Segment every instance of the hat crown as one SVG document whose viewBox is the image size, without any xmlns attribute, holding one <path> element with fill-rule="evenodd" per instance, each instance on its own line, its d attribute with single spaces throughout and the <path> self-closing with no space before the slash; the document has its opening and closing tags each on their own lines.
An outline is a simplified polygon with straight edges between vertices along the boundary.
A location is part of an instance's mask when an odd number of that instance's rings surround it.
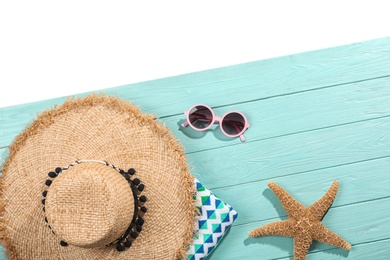
<svg viewBox="0 0 390 260">
<path fill-rule="evenodd" d="M 114 169 L 105 165 L 91 162 L 75 165 L 57 176 L 48 190 L 46 201 L 46 216 L 49 224 L 54 232 L 69 244 L 87 248 L 96 247 L 103 247 L 119 238 L 126 230 L 130 225 L 134 211 L 134 201 L 132 192 L 128 182 Z"/>
</svg>

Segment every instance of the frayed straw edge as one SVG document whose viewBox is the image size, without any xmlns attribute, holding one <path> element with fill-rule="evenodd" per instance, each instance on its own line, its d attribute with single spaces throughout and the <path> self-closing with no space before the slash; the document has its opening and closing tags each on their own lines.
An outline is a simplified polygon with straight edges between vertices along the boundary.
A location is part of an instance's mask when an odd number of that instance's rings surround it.
<svg viewBox="0 0 390 260">
<path fill-rule="evenodd" d="M 5 249 L 5 254 L 7 258 L 12 259 L 17 259 L 17 256 L 16 251 L 12 243 L 9 238 L 8 233 L 5 222 L 4 217 L 5 203 L 3 195 L 4 182 L 3 177 L 5 176 L 0 176 L 0 242 L 6 250 Z"/>
<path fill-rule="evenodd" d="M 197 233 L 195 231 L 194 233 L 196 215 L 197 217 L 199 214 L 199 210 L 195 206 L 196 199 L 193 194 L 196 194 L 196 189 L 194 181 L 194 177 L 189 173 L 189 168 L 186 157 L 184 153 L 184 148 L 175 138 L 169 129 L 164 125 L 154 122 L 155 130 L 158 133 L 165 133 L 160 137 L 168 139 L 169 146 L 177 152 L 180 156 L 177 161 L 181 162 L 180 165 L 181 166 L 184 180 L 187 190 L 185 201 L 188 206 L 189 210 L 187 213 L 187 222 L 192 223 L 187 226 L 186 233 L 183 239 L 183 244 L 176 254 L 175 259 L 186 259 L 188 249 Z"/>
<path fill-rule="evenodd" d="M 117 109 L 118 111 L 128 113 L 137 119 L 143 125 L 150 125 L 153 131 L 162 138 L 166 139 L 172 149 L 180 155 L 178 159 L 182 170 L 184 182 L 188 191 L 184 202 L 188 205 L 187 220 L 190 224 L 186 230 L 186 234 L 183 239 L 183 244 L 178 250 L 175 255 L 176 259 L 185 259 L 187 254 L 188 247 L 192 242 L 194 236 L 195 218 L 197 214 L 195 207 L 195 200 L 193 195 L 196 191 L 194 183 L 194 178 L 189 171 L 186 158 L 184 154 L 184 149 L 182 145 L 178 143 L 171 132 L 167 127 L 156 122 L 152 115 L 141 114 L 139 108 L 135 107 L 132 103 L 102 94 L 93 94 L 82 98 L 69 98 L 60 106 L 55 105 L 54 108 L 49 109 L 37 115 L 37 119 L 27 126 L 23 132 L 18 135 L 10 146 L 8 157 L 3 165 L 3 175 L 1 178 L 0 189 L 1 194 L 0 203 L 1 211 L 0 216 L 0 241 L 6 249 L 6 253 L 10 259 L 16 258 L 16 252 L 7 234 L 6 224 L 3 218 L 5 203 L 2 196 L 3 184 L 3 177 L 7 173 L 8 167 L 11 163 L 15 155 L 31 136 L 35 135 L 39 130 L 52 124 L 55 117 L 65 113 L 77 107 L 90 107 L 98 105 L 102 105 L 112 109 Z"/>
</svg>

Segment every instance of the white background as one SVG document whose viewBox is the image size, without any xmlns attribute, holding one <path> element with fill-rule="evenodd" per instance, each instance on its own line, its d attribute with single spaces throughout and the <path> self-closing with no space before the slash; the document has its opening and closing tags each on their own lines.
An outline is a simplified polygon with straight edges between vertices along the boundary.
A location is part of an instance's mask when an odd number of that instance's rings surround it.
<svg viewBox="0 0 390 260">
<path fill-rule="evenodd" d="M 387 1 L 299 1 L 283 1 L 279 0 L 265 1 L 212 1 L 130 1 L 50 1 L 0 1 L 0 107 L 7 106 L 117 86 L 170 76 L 313 50 L 336 46 L 383 37 L 390 36 L 390 16 Z"/>
</svg>

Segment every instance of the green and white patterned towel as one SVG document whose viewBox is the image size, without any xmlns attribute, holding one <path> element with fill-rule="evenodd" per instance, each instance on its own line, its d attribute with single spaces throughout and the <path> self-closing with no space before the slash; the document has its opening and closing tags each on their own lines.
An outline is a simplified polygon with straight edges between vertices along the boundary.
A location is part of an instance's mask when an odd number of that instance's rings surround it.
<svg viewBox="0 0 390 260">
<path fill-rule="evenodd" d="M 206 188 L 195 178 L 195 184 L 197 189 L 196 200 L 196 205 L 200 210 L 200 214 L 196 219 L 196 226 L 195 226 L 197 233 L 187 252 L 187 260 L 204 260 L 219 243 L 238 215 L 236 211 L 229 205 L 225 203 L 215 196 L 211 191 Z"/>
</svg>

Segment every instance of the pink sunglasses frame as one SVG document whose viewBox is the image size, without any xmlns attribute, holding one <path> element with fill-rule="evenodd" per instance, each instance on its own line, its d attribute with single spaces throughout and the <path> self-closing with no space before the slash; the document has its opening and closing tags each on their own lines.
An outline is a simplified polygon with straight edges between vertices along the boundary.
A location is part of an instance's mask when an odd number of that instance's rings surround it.
<svg viewBox="0 0 390 260">
<path fill-rule="evenodd" d="M 187 121 L 182 124 L 183 127 L 187 127 L 189 125 L 195 130 L 200 131 L 204 131 L 210 128 L 213 124 L 217 123 L 218 124 L 223 121 L 226 116 L 232 113 L 236 113 L 240 115 L 244 118 L 244 126 L 242 130 L 242 131 L 237 134 L 233 135 L 227 134 L 221 126 L 220 127 L 221 130 L 224 135 L 234 138 L 239 136 L 241 141 L 245 143 L 246 139 L 243 134 L 250 126 L 247 119 L 244 114 L 240 112 L 235 110 L 227 112 L 221 117 L 219 117 L 215 116 L 214 111 L 208 106 L 204 104 L 197 104 L 195 105 L 194 105 L 184 112 L 186 116 Z M 212 115 L 212 120 L 208 127 L 202 128 L 198 128 L 191 124 L 189 117 L 190 113 L 190 111 L 196 107 L 198 106 L 203 106 L 210 110 L 210 111 Z"/>
</svg>

